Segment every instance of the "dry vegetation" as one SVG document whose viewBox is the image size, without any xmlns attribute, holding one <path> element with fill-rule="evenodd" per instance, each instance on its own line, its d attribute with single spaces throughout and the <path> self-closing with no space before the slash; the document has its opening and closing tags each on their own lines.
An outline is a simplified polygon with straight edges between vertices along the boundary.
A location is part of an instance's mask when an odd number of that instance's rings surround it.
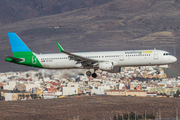
<svg viewBox="0 0 180 120">
<path fill-rule="evenodd" d="M 138 115 L 139 114 L 143 114 L 145 109 L 149 114 L 152 113 L 156 115 L 158 110 L 161 109 L 162 118 L 175 118 L 176 113 L 175 112 L 176 107 L 180 108 L 179 106 L 180 102 L 178 98 L 162 98 L 150 97 L 152 98 L 144 97 L 131 97 L 109 96 L 86 96 L 84 97 L 71 97 L 59 99 L 45 100 L 38 100 L 20 101 L 4 102 L 0 102 L 0 117 L 2 120 L 7 119 L 16 119 L 20 120 L 27 119 L 25 120 L 32 119 L 44 120 L 47 119 L 58 119 L 67 120 L 69 119 L 72 120 L 74 116 L 76 119 L 78 115 L 80 119 L 81 120 L 85 118 L 91 120 L 99 120 L 104 118 L 108 119 L 110 115 L 111 116 L 113 117 L 114 115 L 122 113 L 132 112 L 136 111 Z"/>
</svg>

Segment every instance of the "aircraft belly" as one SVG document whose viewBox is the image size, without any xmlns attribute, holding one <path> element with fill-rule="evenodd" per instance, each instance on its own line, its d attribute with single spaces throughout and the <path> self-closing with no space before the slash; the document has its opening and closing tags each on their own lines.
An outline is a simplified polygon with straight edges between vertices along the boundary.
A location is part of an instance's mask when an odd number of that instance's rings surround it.
<svg viewBox="0 0 180 120">
<path fill-rule="evenodd" d="M 139 59 L 137 58 L 128 58 L 130 59 L 126 59 L 125 61 L 120 62 L 120 64 L 118 65 L 123 66 L 136 66 L 145 65 L 149 65 L 149 62 L 150 60 L 146 58 Z"/>
<path fill-rule="evenodd" d="M 59 62 L 54 62 L 44 63 L 41 65 L 45 68 L 54 69 L 60 69 L 73 68 L 74 66 L 75 65 L 73 61 L 61 61 Z"/>
<path fill-rule="evenodd" d="M 41 65 L 45 68 L 50 68 L 49 64 L 47 63 L 41 63 Z"/>
<path fill-rule="evenodd" d="M 56 63 L 56 68 L 73 68 L 74 66 L 74 61 L 62 61 L 64 62 L 60 62 Z"/>
<path fill-rule="evenodd" d="M 151 64 L 156 65 L 165 64 L 167 63 L 163 62 L 164 61 L 159 59 L 157 60 L 152 60 Z"/>
</svg>

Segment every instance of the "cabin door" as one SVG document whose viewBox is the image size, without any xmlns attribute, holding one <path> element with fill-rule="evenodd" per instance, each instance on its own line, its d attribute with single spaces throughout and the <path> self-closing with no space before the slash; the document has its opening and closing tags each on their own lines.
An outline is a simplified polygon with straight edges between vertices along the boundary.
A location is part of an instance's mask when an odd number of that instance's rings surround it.
<svg viewBox="0 0 180 120">
<path fill-rule="evenodd" d="M 158 51 L 156 50 L 154 50 L 154 59 L 158 59 Z"/>
<path fill-rule="evenodd" d="M 124 61 L 124 53 L 121 53 L 119 57 L 120 61 Z"/>
</svg>

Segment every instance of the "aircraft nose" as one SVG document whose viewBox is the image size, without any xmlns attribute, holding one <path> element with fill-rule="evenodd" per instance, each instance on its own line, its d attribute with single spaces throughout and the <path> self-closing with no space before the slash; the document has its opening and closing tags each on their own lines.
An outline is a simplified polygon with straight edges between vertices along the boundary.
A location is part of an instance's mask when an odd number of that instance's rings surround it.
<svg viewBox="0 0 180 120">
<path fill-rule="evenodd" d="M 175 62 L 177 61 L 177 58 L 173 56 L 173 57 L 172 61 Z"/>
</svg>

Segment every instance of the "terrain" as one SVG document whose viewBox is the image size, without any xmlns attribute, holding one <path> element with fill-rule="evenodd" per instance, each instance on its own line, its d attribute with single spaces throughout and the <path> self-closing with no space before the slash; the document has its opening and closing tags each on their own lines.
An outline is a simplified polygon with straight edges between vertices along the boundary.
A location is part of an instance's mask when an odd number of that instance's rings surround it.
<svg viewBox="0 0 180 120">
<path fill-rule="evenodd" d="M 174 45 L 176 48 L 176 56 L 180 59 L 180 31 L 180 1 L 178 0 L 101 0 L 97 2 L 96 0 L 80 0 L 76 1 L 68 0 L 49 0 L 28 1 L 18 0 L 18 2 L 9 4 L 9 0 L 3 0 L 1 5 L 3 5 L 0 15 L 1 19 L 0 20 L 0 57 L 1 55 L 0 62 L 1 63 L 0 72 L 11 71 L 18 71 L 27 70 L 32 68 L 17 65 L 5 62 L 3 57 L 6 55 L 12 55 L 10 46 L 7 35 L 7 32 L 16 32 L 32 51 L 36 53 L 48 53 L 59 52 L 58 48 L 55 43 L 57 41 L 68 51 L 72 52 L 89 51 L 104 51 L 123 50 L 146 49 L 162 49 L 174 53 Z M 180 63 L 179 60 L 170 66 L 172 73 L 176 72 L 175 76 L 180 73 L 180 69 L 179 67 Z"/>
<path fill-rule="evenodd" d="M 175 118 L 176 114 L 176 108 L 180 109 L 179 105 L 180 103 L 179 98 L 168 98 L 146 97 L 130 97 L 110 96 L 86 96 L 82 97 L 70 97 L 58 99 L 45 100 L 32 100 L 22 101 L 0 102 L 0 119 L 3 120 L 7 119 L 30 120 L 34 119 L 39 120 L 59 119 L 60 120 L 73 120 L 73 118 L 78 118 L 79 116 L 79 120 L 85 119 L 92 120 L 101 120 L 104 118 L 108 120 L 110 116 L 112 119 L 114 115 L 119 115 L 122 113 L 135 112 L 135 110 L 138 115 L 139 114 L 143 115 L 145 110 L 147 111 L 145 112 L 149 114 L 153 113 L 157 118 L 157 113 L 160 108 L 161 114 L 161 118 Z"/>
</svg>

